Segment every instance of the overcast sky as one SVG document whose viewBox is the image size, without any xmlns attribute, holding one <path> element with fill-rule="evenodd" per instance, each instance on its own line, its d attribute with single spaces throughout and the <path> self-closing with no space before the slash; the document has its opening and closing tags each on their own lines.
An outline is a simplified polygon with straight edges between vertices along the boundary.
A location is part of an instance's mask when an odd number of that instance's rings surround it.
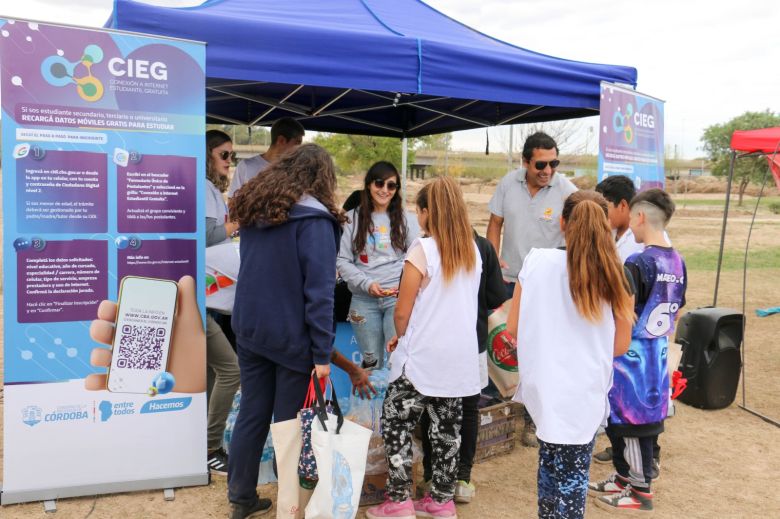
<svg viewBox="0 0 780 519">
<path fill-rule="evenodd" d="M 588 0 L 427 0 L 429 4 L 450 16 L 487 34 L 528 49 L 568 59 L 634 66 L 638 69 L 638 90 L 666 101 L 665 112 L 665 134 L 667 146 L 677 146 L 679 155 L 692 158 L 701 155 L 699 138 L 707 125 L 724 122 L 748 110 L 780 110 L 780 0 L 751 0 L 740 2 L 718 2 L 710 0 L 666 0 L 644 1 Z M 111 12 L 113 0 L 0 0 L 0 15 L 88 26 L 102 26 Z M 478 150 L 485 149 L 484 129 L 457 133 L 453 143 L 456 148 Z M 491 129 L 491 151 L 505 151 L 507 129 Z M 202 0 L 146 0 L 159 5 L 196 5 Z M 584 140 L 587 126 L 598 126 L 597 118 L 582 119 Z M 590 151 L 595 152 L 595 143 L 591 142 Z"/>
</svg>

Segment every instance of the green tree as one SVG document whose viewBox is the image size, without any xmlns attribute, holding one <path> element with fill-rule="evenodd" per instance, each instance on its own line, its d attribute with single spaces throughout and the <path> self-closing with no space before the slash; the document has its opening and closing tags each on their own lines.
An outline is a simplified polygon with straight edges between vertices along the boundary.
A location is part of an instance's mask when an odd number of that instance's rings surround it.
<svg viewBox="0 0 780 519">
<path fill-rule="evenodd" d="M 444 133 L 442 134 L 429 135 L 416 139 L 415 149 L 433 150 L 440 151 L 446 151 L 451 150 L 452 133 Z"/>
<path fill-rule="evenodd" d="M 713 175 L 720 176 L 728 175 L 730 160 L 730 141 L 734 130 L 749 130 L 780 126 L 780 115 L 768 110 L 761 112 L 747 112 L 725 123 L 713 125 L 706 128 L 701 139 L 704 144 L 703 148 L 713 165 Z M 745 190 L 751 181 L 757 182 L 761 180 L 766 173 L 768 167 L 766 159 L 762 156 L 740 158 L 735 162 L 734 176 L 739 182 L 739 203 L 741 207 Z"/>
<path fill-rule="evenodd" d="M 239 145 L 270 145 L 270 131 L 264 127 L 258 126 L 251 127 L 244 125 L 214 124 L 208 124 L 206 127 L 207 130 L 216 129 L 223 131 L 231 136 L 234 144 Z"/>
<path fill-rule="evenodd" d="M 327 150 L 332 156 L 337 167 L 342 173 L 351 174 L 365 172 L 374 163 L 382 160 L 391 162 L 400 171 L 401 167 L 402 151 L 401 140 L 396 138 L 378 137 L 361 135 L 320 133 L 314 138 L 314 142 Z M 409 139 L 408 164 L 414 163 L 414 153 L 415 139 Z"/>
</svg>

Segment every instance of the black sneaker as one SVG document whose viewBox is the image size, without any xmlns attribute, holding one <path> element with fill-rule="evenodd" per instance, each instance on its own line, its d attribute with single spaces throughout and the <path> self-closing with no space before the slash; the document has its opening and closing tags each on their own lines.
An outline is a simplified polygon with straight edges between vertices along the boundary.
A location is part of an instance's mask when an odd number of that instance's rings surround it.
<svg viewBox="0 0 780 519">
<path fill-rule="evenodd" d="M 249 505 L 244 505 L 236 503 L 231 503 L 232 506 L 231 519 L 247 519 L 255 517 L 258 517 L 267 513 L 272 509 L 272 503 L 270 499 L 264 498 L 258 498 L 255 502 Z"/>
<path fill-rule="evenodd" d="M 378 359 L 375 358 L 368 361 L 364 360 L 361 363 L 360 367 L 365 370 L 372 370 L 378 367 Z"/>
<path fill-rule="evenodd" d="M 207 466 L 212 474 L 221 475 L 227 475 L 228 465 L 228 456 L 222 447 L 207 455 Z"/>
<path fill-rule="evenodd" d="M 593 460 L 598 463 L 603 464 L 611 464 L 613 457 L 612 447 L 606 447 L 604 450 L 593 455 Z"/>
<path fill-rule="evenodd" d="M 651 478 L 654 482 L 656 480 L 660 477 L 660 460 L 657 458 L 653 458 L 651 473 Z"/>
</svg>

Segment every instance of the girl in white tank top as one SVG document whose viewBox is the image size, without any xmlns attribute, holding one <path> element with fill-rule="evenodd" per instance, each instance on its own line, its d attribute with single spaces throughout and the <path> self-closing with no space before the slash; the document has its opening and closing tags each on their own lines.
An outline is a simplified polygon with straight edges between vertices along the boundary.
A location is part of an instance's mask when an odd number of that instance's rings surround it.
<svg viewBox="0 0 780 519">
<path fill-rule="evenodd" d="M 584 517 L 590 460 L 596 431 L 609 415 L 608 392 L 612 384 L 612 357 L 624 354 L 628 347 L 633 319 L 633 300 L 609 227 L 606 202 L 601 195 L 592 191 L 579 191 L 566 198 L 562 213 L 561 226 L 566 239 L 566 249 L 531 249 L 519 274 L 507 322 L 507 332 L 516 337 L 520 382 L 514 399 L 523 403 L 536 425 L 539 442 L 538 517 L 565 517 L 573 519 Z"/>
<path fill-rule="evenodd" d="M 453 500 L 458 466 L 462 415 L 461 398 L 479 393 L 480 384 L 476 329 L 481 260 L 468 219 L 467 208 L 458 184 L 451 178 L 441 177 L 424 187 L 418 196 L 418 217 L 421 227 L 429 236 L 415 240 L 409 251 L 404 267 L 394 317 L 398 337 L 389 342 L 390 381 L 383 406 L 382 427 L 389 468 L 386 502 L 366 511 L 367 518 L 415 519 L 417 514 L 433 517 L 457 518 Z M 411 433 L 424 411 L 432 418 L 428 433 L 431 441 L 433 473 L 430 494 L 413 503 L 411 499 Z"/>
</svg>

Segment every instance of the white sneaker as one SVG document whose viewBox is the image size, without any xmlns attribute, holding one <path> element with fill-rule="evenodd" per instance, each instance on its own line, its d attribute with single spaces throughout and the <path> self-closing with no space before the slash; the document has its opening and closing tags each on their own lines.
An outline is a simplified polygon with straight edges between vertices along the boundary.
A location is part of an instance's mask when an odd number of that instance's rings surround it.
<svg viewBox="0 0 780 519">
<path fill-rule="evenodd" d="M 456 486 L 454 495 L 454 499 L 456 503 L 467 503 L 471 502 L 476 493 L 476 489 L 473 483 L 459 480 Z"/>
</svg>

